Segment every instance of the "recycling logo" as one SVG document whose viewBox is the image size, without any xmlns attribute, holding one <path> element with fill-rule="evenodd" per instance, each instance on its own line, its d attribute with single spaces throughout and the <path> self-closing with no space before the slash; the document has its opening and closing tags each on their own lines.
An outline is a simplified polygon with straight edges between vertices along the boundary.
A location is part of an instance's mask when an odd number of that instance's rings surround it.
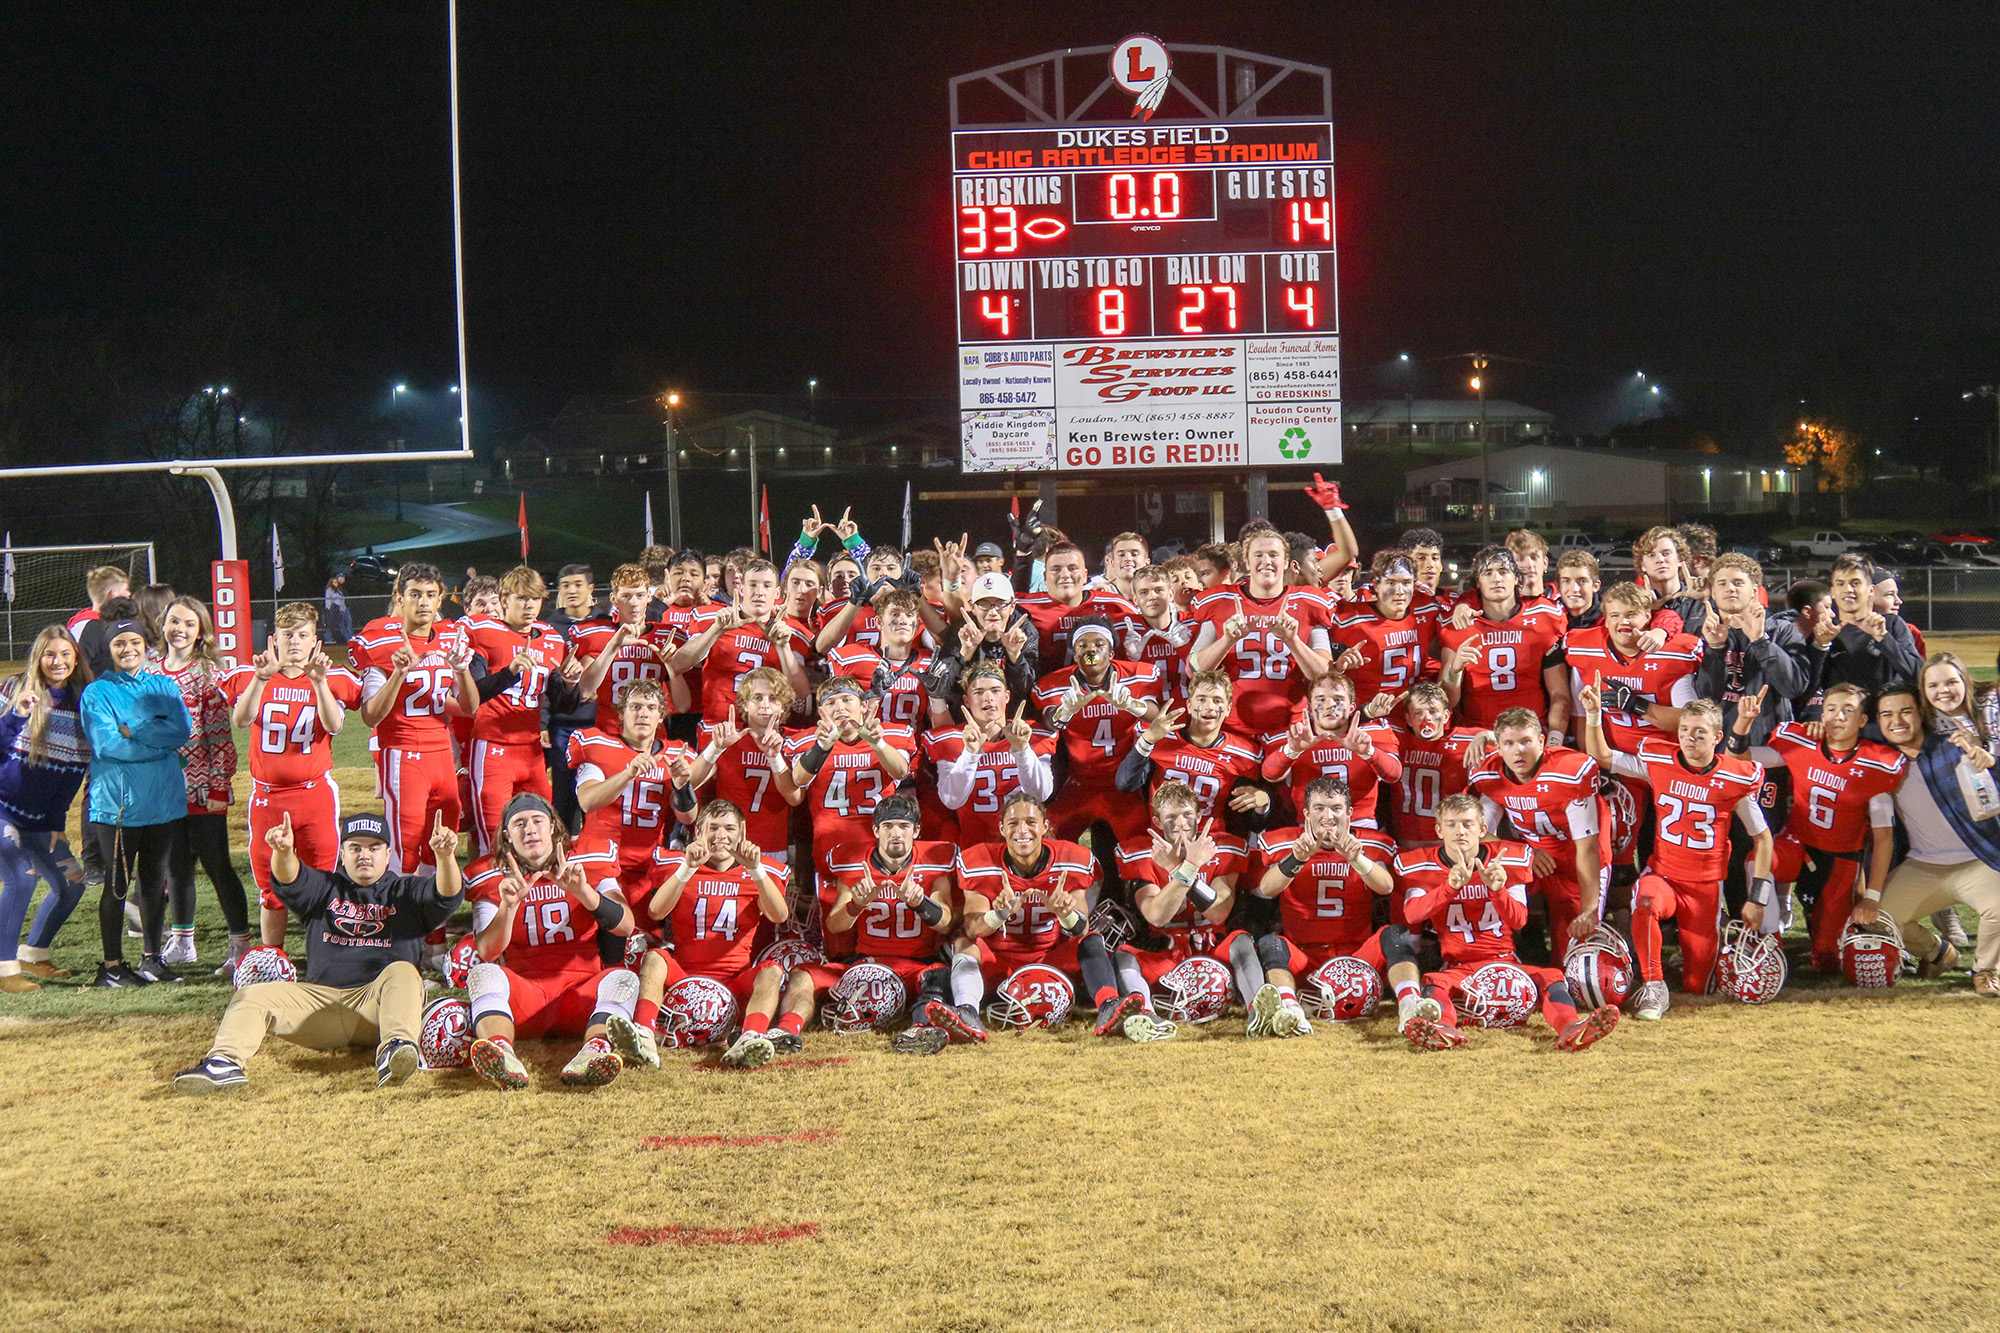
<svg viewBox="0 0 2000 1333">
<path fill-rule="evenodd" d="M 1286 429 L 1281 435 L 1278 441 L 1278 450 L 1286 460 L 1296 460 L 1306 458 L 1312 452 L 1312 443 L 1303 427 L 1294 426 Z"/>
</svg>

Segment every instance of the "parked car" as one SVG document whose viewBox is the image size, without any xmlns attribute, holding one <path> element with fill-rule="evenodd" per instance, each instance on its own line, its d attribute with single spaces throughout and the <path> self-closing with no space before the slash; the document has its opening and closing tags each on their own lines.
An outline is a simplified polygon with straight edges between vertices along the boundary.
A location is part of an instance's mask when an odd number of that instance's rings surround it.
<svg viewBox="0 0 2000 1333">
<path fill-rule="evenodd" d="M 349 594 L 392 591 L 399 566 L 383 556 L 370 551 L 352 559 L 347 569 Z"/>
<path fill-rule="evenodd" d="M 1991 568 L 2000 567 L 2000 555 L 1995 554 L 1990 543 L 1957 541 L 1945 545 L 1946 552 L 1975 568 Z"/>
<path fill-rule="evenodd" d="M 1617 548 L 1617 544 L 1601 533 L 1570 533 L 1556 536 L 1549 542 L 1552 559 L 1559 559 L 1562 554 L 1572 550 L 1584 550 L 1601 557 Z"/>
<path fill-rule="evenodd" d="M 1845 538 L 1839 531 L 1817 531 L 1810 540 L 1793 542 L 1794 557 L 1800 559 L 1830 560 L 1855 549 L 1862 543 Z"/>
</svg>

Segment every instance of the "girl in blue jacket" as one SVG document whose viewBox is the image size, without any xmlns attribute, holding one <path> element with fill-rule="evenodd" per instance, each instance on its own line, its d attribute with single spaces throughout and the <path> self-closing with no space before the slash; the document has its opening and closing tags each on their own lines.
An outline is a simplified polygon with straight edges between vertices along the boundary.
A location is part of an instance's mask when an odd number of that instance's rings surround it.
<svg viewBox="0 0 2000 1333">
<path fill-rule="evenodd" d="M 65 627 L 52 624 L 35 639 L 24 674 L 10 682 L 0 720 L 0 993 L 22 993 L 40 989 L 31 977 L 62 978 L 71 975 L 50 962 L 50 947 L 84 891 L 84 876 L 63 835 L 67 813 L 87 773 L 90 761 L 78 711 L 80 694 L 92 677 Z M 38 875 L 48 889 L 25 947 L 17 948 Z"/>
<path fill-rule="evenodd" d="M 80 712 L 91 753 L 86 834 L 97 846 L 106 869 L 106 882 L 98 911 L 103 959 L 92 986 L 114 988 L 180 979 L 160 958 L 165 922 L 167 866 L 173 824 L 187 813 L 179 749 L 191 736 L 191 720 L 176 683 L 169 677 L 145 671 L 147 641 L 140 623 L 123 619 L 106 627 L 111 670 L 84 688 Z M 124 905 L 135 865 L 144 954 L 138 970 L 127 968 L 122 957 Z"/>
</svg>

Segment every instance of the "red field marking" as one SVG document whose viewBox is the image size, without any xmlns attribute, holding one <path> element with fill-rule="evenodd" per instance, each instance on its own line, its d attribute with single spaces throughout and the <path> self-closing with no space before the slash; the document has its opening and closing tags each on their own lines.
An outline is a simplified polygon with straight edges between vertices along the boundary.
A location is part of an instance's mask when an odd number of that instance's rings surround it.
<svg viewBox="0 0 2000 1333">
<path fill-rule="evenodd" d="M 689 1067 L 701 1072 L 719 1072 L 737 1074 L 746 1074 L 768 1072 L 787 1072 L 815 1068 L 845 1065 L 851 1063 L 851 1057 L 842 1056 L 810 1059 L 797 1059 L 773 1063 L 755 1068 L 741 1069 L 715 1064 L 696 1064 Z"/>
<path fill-rule="evenodd" d="M 642 1139 L 642 1146 L 653 1149 L 768 1146 L 777 1144 L 822 1142 L 837 1139 L 840 1133 L 837 1129 L 821 1129 L 786 1134 L 658 1136 Z"/>
<path fill-rule="evenodd" d="M 687 1227 L 676 1224 L 657 1228 L 622 1227 L 607 1234 L 605 1243 L 649 1246 L 666 1245 L 685 1247 L 701 1247 L 731 1245 L 765 1245 L 818 1236 L 819 1229 L 815 1223 L 801 1223 L 788 1226 L 755 1226 L 744 1228 L 711 1228 Z"/>
</svg>

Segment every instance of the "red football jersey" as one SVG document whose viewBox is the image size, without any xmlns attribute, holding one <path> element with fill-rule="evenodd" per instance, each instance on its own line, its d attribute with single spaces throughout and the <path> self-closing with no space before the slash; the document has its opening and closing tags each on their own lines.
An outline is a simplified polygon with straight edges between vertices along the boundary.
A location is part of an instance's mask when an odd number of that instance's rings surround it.
<svg viewBox="0 0 2000 1333">
<path fill-rule="evenodd" d="M 882 798 L 895 792 L 899 780 L 890 778 L 882 768 L 880 758 L 865 741 L 836 742 L 805 794 L 811 812 L 815 848 L 830 849 L 846 843 L 872 840 L 872 813 Z M 917 747 L 915 736 L 908 727 L 884 726 L 884 740 L 914 765 Z M 786 755 L 796 761 L 815 745 L 816 731 L 804 730 L 786 740 Z"/>
<path fill-rule="evenodd" d="M 744 836 L 763 849 L 781 849 L 789 844 L 789 806 L 774 784 L 770 759 L 752 735 L 746 734 L 717 758 L 711 779 L 705 786 L 711 788 L 709 795 L 732 802 L 745 812 L 746 828 Z M 698 747 L 705 750 L 711 739 L 712 726 L 704 722 L 698 725 Z"/>
<path fill-rule="evenodd" d="M 1683 634 L 1670 637 L 1660 650 L 1625 658 L 1610 643 L 1609 630 L 1602 626 L 1569 631 L 1565 638 L 1565 655 L 1571 671 L 1572 697 L 1594 679 L 1625 684 L 1670 707 L 1680 707 L 1696 698 L 1695 675 L 1702 661 L 1703 644 L 1697 637 Z M 1666 735 L 1643 716 L 1604 707 L 1602 724 L 1612 749 L 1629 753 L 1636 752 L 1640 739 Z"/>
<path fill-rule="evenodd" d="M 1038 954 L 1052 947 L 1062 935 L 1059 920 L 1039 899 L 1039 893 L 1060 886 L 1072 893 L 1082 893 L 1097 877 L 1096 862 L 1089 852 L 1074 842 L 1046 838 L 1039 868 L 1030 876 L 1022 876 L 1009 865 L 1004 844 L 988 841 L 961 847 L 956 872 L 959 887 L 992 902 L 1009 885 L 1023 898 L 1008 916 L 1000 932 L 986 938 L 996 952 Z"/>
<path fill-rule="evenodd" d="M 1344 672 L 1355 687 L 1355 698 L 1364 705 L 1381 692 L 1400 693 L 1427 675 L 1427 649 L 1435 637 L 1439 609 L 1435 599 L 1414 599 L 1405 617 L 1395 620 L 1386 619 L 1373 603 L 1340 605 L 1334 609 L 1331 632 L 1332 654 L 1337 660 L 1349 645 L 1360 650 L 1359 666 L 1350 664 Z"/>
<path fill-rule="evenodd" d="M 692 603 L 685 606 L 670 602 L 665 605 L 664 612 L 656 627 L 658 640 L 664 651 L 671 652 L 686 643 L 693 635 L 693 627 L 698 616 L 707 608 L 702 603 Z M 703 675 L 701 663 L 697 663 L 681 674 L 688 691 L 692 710 L 698 714 L 703 698 Z"/>
<path fill-rule="evenodd" d="M 675 757 L 692 762 L 693 754 L 684 743 L 656 738 L 658 745 L 654 768 L 627 784 L 617 800 L 586 815 L 583 832 L 585 836 L 603 839 L 617 846 L 621 864 L 629 869 L 657 846 L 674 820 L 671 804 L 672 777 L 669 765 Z M 569 741 L 568 760 L 579 784 L 601 781 L 625 768 L 638 757 L 637 751 L 625 744 L 619 733 L 591 729 L 573 733 Z"/>
<path fill-rule="evenodd" d="M 1468 788 L 1486 802 L 1489 832 L 1499 833 L 1498 814 L 1506 814 L 1512 837 L 1548 854 L 1564 871 L 1574 872 L 1576 840 L 1592 838 L 1599 840 L 1600 866 L 1610 864 L 1609 815 L 1597 791 L 1600 767 L 1588 754 L 1565 747 L 1549 746 L 1537 770 L 1524 781 L 1515 780 L 1497 750 L 1489 753 L 1479 767 L 1468 774 Z"/>
<path fill-rule="evenodd" d="M 444 709 L 457 690 L 451 657 L 463 648 L 463 622 L 434 622 L 431 637 L 411 641 L 420 658 L 405 674 L 394 706 L 373 731 L 379 747 L 450 754 L 453 740 Z M 395 617 L 373 620 L 349 643 L 350 659 L 361 681 L 361 691 L 364 701 L 386 685 L 394 653 L 404 645 L 403 620 Z"/>
<path fill-rule="evenodd" d="M 648 625 L 640 639 L 629 640 L 619 647 L 597 691 L 596 728 L 615 736 L 620 731 L 622 722 L 616 701 L 619 688 L 636 679 L 663 681 L 665 673 L 660 656 L 662 651 L 671 651 L 672 635 L 661 625 Z M 603 616 L 579 622 L 572 630 L 574 650 L 580 660 L 590 664 L 607 649 L 619 623 L 615 617 Z"/>
<path fill-rule="evenodd" d="M 280 673 L 270 678 L 262 693 L 248 743 L 249 769 L 252 778 L 271 787 L 293 786 L 324 777 L 331 769 L 330 737 L 320 716 L 314 689 L 305 676 Z M 359 709 L 361 702 L 360 680 L 347 669 L 335 667 L 327 673 L 328 690 L 346 712 Z M 240 666 L 223 675 L 217 684 L 232 706 L 243 694 L 256 688 L 255 670 L 249 666 Z"/>
<path fill-rule="evenodd" d="M 1119 763 L 1130 748 L 1140 724 L 1139 718 L 1103 699 L 1094 699 L 1077 712 L 1060 734 L 1068 762 L 1067 782 L 1099 789 L 1112 788 Z M 1114 660 L 1110 668 L 1135 698 L 1159 703 L 1163 694 L 1157 667 Z M 1079 668 L 1070 666 L 1044 676 L 1033 694 L 1034 705 L 1047 720 L 1071 686 Z"/>
<path fill-rule="evenodd" d="M 1691 884 L 1712 884 L 1724 879 L 1730 858 L 1729 823 L 1737 806 L 1746 796 L 1754 799 L 1763 781 L 1763 767 L 1754 761 L 1718 753 L 1708 770 L 1700 774 L 1685 766 L 1675 741 L 1664 739 L 1644 739 L 1636 756 L 1616 754 L 1615 772 L 1645 780 L 1653 791 L 1655 807 L 1655 847 L 1649 868 L 1669 879 Z"/>
<path fill-rule="evenodd" d="M 1306 801 L 1305 790 L 1309 783 L 1323 777 L 1338 777 L 1346 783 L 1350 794 L 1350 820 L 1357 824 L 1376 822 L 1380 775 L 1371 761 L 1360 757 L 1348 746 L 1345 725 L 1331 735 L 1317 735 L 1295 759 L 1284 754 L 1289 732 L 1274 733 L 1263 738 L 1262 774 L 1273 781 L 1288 779 L 1293 810 L 1303 817 Z M 1363 723 L 1363 728 L 1378 752 L 1395 756 L 1400 740 L 1393 728 L 1382 720 Z"/>
<path fill-rule="evenodd" d="M 1220 585 L 1197 596 L 1190 614 L 1221 636 L 1226 622 L 1240 614 L 1250 622 L 1250 631 L 1230 649 L 1217 668 L 1232 678 L 1233 692 L 1228 728 L 1252 739 L 1290 726 L 1297 705 L 1306 697 L 1308 683 L 1288 647 L 1270 622 L 1287 613 L 1297 622 L 1301 639 L 1314 648 L 1324 650 L 1329 646 L 1330 605 L 1315 589 L 1291 588 L 1270 600 L 1251 597 L 1245 584 Z"/>
<path fill-rule="evenodd" d="M 917 842 L 910 862 L 899 875 L 890 876 L 874 862 L 875 845 L 872 841 L 835 847 L 826 854 L 827 866 L 839 883 L 851 887 L 859 885 L 865 877 L 872 877 L 880 888 L 877 897 L 859 906 L 855 929 L 855 955 L 917 959 L 935 957 L 945 941 L 914 909 L 903 902 L 899 892 L 904 884 L 914 882 L 926 896 L 934 895 L 938 881 L 953 874 L 957 849 L 945 842 Z"/>
<path fill-rule="evenodd" d="M 1514 958 L 1514 932 L 1526 923 L 1528 911 L 1526 887 L 1532 879 L 1532 852 L 1525 844 L 1490 839 L 1481 846 L 1480 861 L 1490 864 L 1496 861 L 1506 869 L 1506 880 L 1499 894 L 1490 894 L 1483 880 L 1475 879 L 1455 891 L 1448 885 L 1449 866 L 1440 847 L 1406 850 L 1396 858 L 1392 872 L 1403 895 L 1403 910 L 1412 927 L 1429 920 L 1434 923 L 1445 967 L 1453 969 Z"/>
<path fill-rule="evenodd" d="M 982 745 L 971 798 L 956 811 L 960 846 L 981 842 L 998 842 L 1001 808 L 1006 799 L 1021 788 L 1020 768 L 1009 743 L 1004 737 Z M 921 736 L 921 752 L 936 768 L 957 761 L 965 752 L 963 733 L 956 729 L 930 731 Z M 1033 730 L 1030 752 L 1046 757 L 1053 756 L 1058 741 L 1054 734 L 1038 727 Z"/>
<path fill-rule="evenodd" d="M 1374 933 L 1373 904 L 1377 896 L 1346 858 L 1336 850 L 1324 849 L 1314 854 L 1278 897 L 1283 935 L 1295 944 L 1317 947 L 1360 945 Z M 1278 865 L 1301 835 L 1302 828 L 1292 827 L 1265 832 L 1260 841 L 1260 861 L 1265 869 Z M 1396 852 L 1392 844 L 1378 833 L 1357 829 L 1352 831 L 1372 861 L 1386 869 L 1392 865 Z"/>
<path fill-rule="evenodd" d="M 892 664 L 882 657 L 878 647 L 846 642 L 825 656 L 826 676 L 846 675 L 854 678 L 866 689 L 872 689 L 879 670 L 890 684 L 882 699 L 881 716 L 884 722 L 920 732 L 928 726 L 929 700 L 921 678 L 933 663 L 933 653 L 913 645 L 910 656 L 903 662 Z"/>
<path fill-rule="evenodd" d="M 1551 664 L 1566 632 L 1566 618 L 1558 607 L 1536 598 L 1506 622 L 1492 622 L 1480 615 L 1464 630 L 1455 629 L 1447 622 L 1439 625 L 1437 654 L 1441 663 L 1469 638 L 1477 638 L 1483 649 L 1466 669 L 1460 679 L 1461 693 L 1457 714 L 1465 724 L 1489 728 L 1503 710 L 1524 706 L 1541 718 L 1547 714 L 1548 698 L 1543 672 Z"/>
<path fill-rule="evenodd" d="M 845 632 L 827 653 L 844 648 L 855 647 L 878 652 L 880 645 L 879 616 L 871 603 L 857 608 Z M 841 612 L 853 604 L 845 598 L 823 603 L 816 609 L 810 619 L 810 628 L 814 641 Z"/>
<path fill-rule="evenodd" d="M 517 652 L 524 649 L 536 665 L 506 690 L 481 704 L 473 719 L 472 737 L 501 744 L 538 745 L 541 733 L 541 707 L 549 673 L 560 667 L 567 654 L 568 644 L 551 627 L 537 620 L 524 631 L 516 631 L 501 621 L 476 619 L 465 621 L 473 651 L 485 659 L 488 674 L 509 669 Z"/>
<path fill-rule="evenodd" d="M 725 718 L 736 699 L 743 675 L 763 667 L 779 667 L 778 652 L 762 625 L 738 625 L 721 633 L 705 655 L 701 707 L 703 719 L 712 722 Z M 792 629 L 794 654 L 804 654 L 810 651 L 810 635 L 805 626 L 787 617 L 784 623 Z M 691 637 L 699 637 L 714 624 L 723 607 L 713 605 L 694 621 Z"/>
<path fill-rule="evenodd" d="M 1435 740 L 1425 740 L 1407 726 L 1395 725 L 1402 772 L 1392 791 L 1393 804 L 1388 821 L 1401 847 L 1409 847 L 1439 841 L 1435 826 L 1436 814 L 1443 798 L 1465 791 L 1468 779 L 1466 751 L 1479 730 L 1472 728 L 1452 728 Z M 1378 799 L 1378 823 L 1382 815 Z"/>
<path fill-rule="evenodd" d="M 502 959 L 493 960 L 522 975 L 544 975 L 576 969 L 595 971 L 600 967 L 596 920 L 545 871 L 528 876 L 527 890 L 515 910 L 510 941 Z M 465 898 L 474 905 L 475 929 L 482 928 L 499 909 L 499 885 L 507 873 L 503 864 L 490 854 L 472 861 L 464 870 Z M 609 847 L 591 848 L 581 845 L 572 849 L 570 860 L 584 864 L 588 878 L 595 884 L 615 875 L 615 859 Z"/>
<path fill-rule="evenodd" d="M 1015 602 L 1029 617 L 1038 634 L 1038 660 L 1046 666 L 1067 663 L 1070 634 L 1077 623 L 1089 618 L 1104 619 L 1112 626 L 1115 643 L 1132 626 L 1144 627 L 1143 619 L 1132 604 L 1112 590 L 1096 588 L 1087 591 L 1079 605 L 1072 607 L 1057 601 L 1047 591 L 1021 594 Z"/>
<path fill-rule="evenodd" d="M 1124 627 L 1120 656 L 1126 660 L 1156 667 L 1160 674 L 1162 699 L 1177 703 L 1185 701 L 1192 673 L 1190 654 L 1199 624 L 1178 617 L 1166 630 L 1154 629 L 1142 620 Z"/>
<path fill-rule="evenodd" d="M 759 905 L 760 892 L 757 878 L 748 867 L 739 864 L 720 870 L 704 864 L 686 885 L 665 920 L 674 957 L 685 970 L 706 975 L 731 975 L 749 967 L 763 917 Z M 661 847 L 653 852 L 651 877 L 654 889 L 678 872 L 686 858 L 683 851 Z M 787 881 L 787 870 L 767 854 L 762 863 L 767 874 L 782 887 Z"/>
<path fill-rule="evenodd" d="M 1837 757 L 1821 742 L 1815 742 L 1800 725 L 1787 722 L 1777 727 L 1766 744 L 1781 755 L 1791 778 L 1792 804 L 1786 829 L 1808 847 L 1829 852 L 1855 852 L 1864 847 L 1870 826 L 1869 803 L 1874 796 L 1893 794 L 1903 780 L 1908 761 L 1898 748 L 1863 740 L 1844 758 Z"/>
<path fill-rule="evenodd" d="M 1176 947 L 1194 951 L 1207 950 L 1226 931 L 1227 923 L 1213 924 L 1204 919 L 1191 902 L 1184 900 L 1180 910 L 1165 926 L 1154 928 L 1171 937 Z M 1245 891 L 1241 877 L 1249 863 L 1248 849 L 1243 839 L 1219 830 L 1212 830 L 1210 835 L 1217 851 L 1201 868 L 1202 876 L 1212 883 L 1227 877 L 1236 877 L 1231 882 L 1238 893 Z M 1121 876 L 1128 881 L 1139 881 L 1156 886 L 1165 886 L 1169 875 L 1154 861 L 1150 834 L 1120 842 L 1117 853 Z"/>
<path fill-rule="evenodd" d="M 1192 788 L 1199 802 L 1201 819 L 1223 820 L 1235 784 L 1258 775 L 1259 757 L 1246 743 L 1225 730 L 1220 732 L 1214 745 L 1196 745 L 1184 735 L 1170 735 L 1155 744 L 1150 756 L 1156 768 L 1152 787 L 1168 781 L 1178 781 Z"/>
</svg>

